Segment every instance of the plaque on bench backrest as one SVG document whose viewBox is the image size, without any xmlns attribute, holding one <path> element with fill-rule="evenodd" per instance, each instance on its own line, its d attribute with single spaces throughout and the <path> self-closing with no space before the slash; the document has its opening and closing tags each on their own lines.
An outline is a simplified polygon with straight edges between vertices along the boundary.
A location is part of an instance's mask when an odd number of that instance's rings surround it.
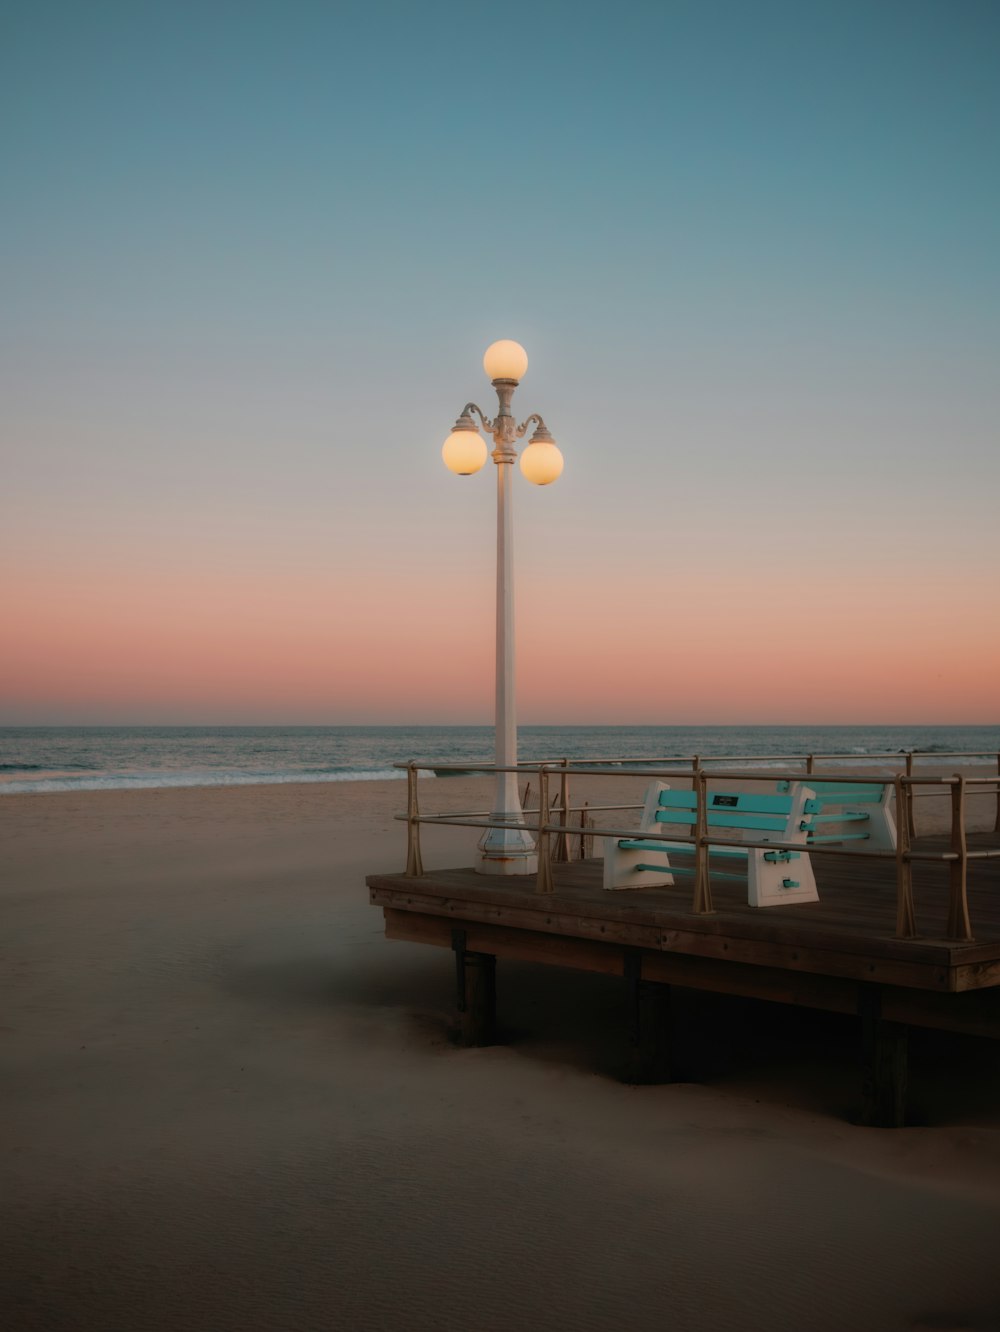
<svg viewBox="0 0 1000 1332">
<path fill-rule="evenodd" d="M 714 794 L 711 802 L 714 807 L 738 807 L 739 799 L 739 795 L 719 794 Z"/>
</svg>

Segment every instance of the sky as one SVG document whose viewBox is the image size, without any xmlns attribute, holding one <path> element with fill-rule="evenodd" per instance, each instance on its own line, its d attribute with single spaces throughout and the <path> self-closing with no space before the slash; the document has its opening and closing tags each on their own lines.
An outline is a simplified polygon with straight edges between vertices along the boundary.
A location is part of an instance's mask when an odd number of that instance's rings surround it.
<svg viewBox="0 0 1000 1332">
<path fill-rule="evenodd" d="M 481 353 L 496 338 L 521 341 L 530 365 L 513 401 L 519 419 L 540 411 L 566 458 L 563 477 L 547 488 L 514 477 L 518 713 L 525 724 L 996 723 L 1000 656 L 1000 447 L 1000 7 L 990 0 L 782 1 L 455 3 L 0 0 L 0 434 L 1 724 L 488 723 L 494 704 L 495 467 L 458 479 L 443 467 L 439 449 L 466 400 L 495 408 Z"/>
</svg>

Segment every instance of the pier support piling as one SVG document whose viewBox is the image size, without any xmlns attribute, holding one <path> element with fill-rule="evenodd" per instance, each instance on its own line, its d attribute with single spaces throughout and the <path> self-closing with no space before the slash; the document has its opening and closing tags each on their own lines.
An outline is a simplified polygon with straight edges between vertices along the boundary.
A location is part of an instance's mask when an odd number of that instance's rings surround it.
<svg viewBox="0 0 1000 1332">
<path fill-rule="evenodd" d="M 465 931 L 455 930 L 452 935 L 452 944 L 456 960 L 457 1043 L 465 1047 L 480 1047 L 494 1044 L 496 1037 L 496 1006 L 495 955 L 467 951 L 465 947 Z"/>
<path fill-rule="evenodd" d="M 640 951 L 628 949 L 625 954 L 624 969 L 629 1010 L 630 1036 L 629 1059 L 625 1081 L 638 1085 L 654 1085 L 670 1081 L 670 984 L 642 980 L 641 972 L 642 960 Z"/>
<path fill-rule="evenodd" d="M 861 1123 L 876 1127 L 901 1127 L 905 1125 L 908 1063 L 908 1028 L 904 1024 L 884 1020 L 881 1015 L 881 991 L 879 985 L 863 986 L 859 1002 L 862 1030 L 862 1083 L 863 1095 Z"/>
</svg>

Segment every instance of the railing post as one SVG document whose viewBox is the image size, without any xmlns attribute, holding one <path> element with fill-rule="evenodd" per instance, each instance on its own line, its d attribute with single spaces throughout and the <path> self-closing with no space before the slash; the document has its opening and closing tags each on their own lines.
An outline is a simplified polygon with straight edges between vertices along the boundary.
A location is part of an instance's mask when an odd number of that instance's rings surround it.
<svg viewBox="0 0 1000 1332">
<path fill-rule="evenodd" d="M 914 805 L 911 790 L 905 813 L 907 821 L 908 833 L 911 840 L 915 837 Z M 906 756 L 906 777 L 912 777 L 914 768 L 914 756 L 911 750 Z M 897 817 L 902 823 L 903 812 L 897 810 Z"/>
<path fill-rule="evenodd" d="M 694 781 L 696 796 L 696 816 L 694 828 L 696 840 L 695 851 L 695 879 L 692 909 L 697 914 L 707 914 L 713 911 L 708 863 L 709 859 L 709 848 L 707 844 L 707 777 L 703 770 L 698 769 Z"/>
<path fill-rule="evenodd" d="M 536 883 L 536 893 L 543 894 L 552 893 L 554 889 L 550 858 L 549 835 L 545 828 L 549 820 L 549 798 L 548 769 L 543 763 L 538 769 L 539 787 L 539 829 L 537 845 L 537 855 L 538 863 Z"/>
<path fill-rule="evenodd" d="M 806 761 L 806 774 L 813 774 L 815 767 L 815 754 L 808 754 Z"/>
<path fill-rule="evenodd" d="M 997 793 L 997 805 L 994 828 L 994 832 L 1000 832 L 1000 752 L 997 755 L 997 774 L 998 778 Z"/>
<path fill-rule="evenodd" d="M 409 877 L 420 877 L 424 873 L 421 856 L 419 814 L 417 787 L 418 775 L 415 763 L 411 761 L 407 766 L 407 857 L 405 875 Z"/>
<path fill-rule="evenodd" d="M 912 795 L 909 785 L 898 773 L 894 783 L 898 825 L 896 855 L 897 885 L 897 907 L 896 936 L 900 938 L 914 938 L 916 934 L 913 895 L 912 863 L 909 856 L 911 842 L 909 828 L 909 806 Z"/>
<path fill-rule="evenodd" d="M 553 854 L 553 859 L 558 862 L 567 862 L 572 859 L 572 855 L 568 830 L 569 786 L 569 776 L 567 770 L 569 760 L 564 757 L 561 761 L 562 771 L 560 777 L 560 822 L 564 831 L 556 837 Z"/>
<path fill-rule="evenodd" d="M 587 811 L 589 806 L 589 802 L 584 802 L 580 812 L 579 858 L 581 861 L 587 858 L 587 849 L 586 845 L 587 841 L 586 831 L 588 818 Z"/>
<path fill-rule="evenodd" d="M 965 777 L 955 773 L 956 780 L 951 789 L 952 822 L 951 833 L 951 849 L 959 858 L 949 863 L 949 909 L 947 937 L 954 940 L 971 941 L 973 937 L 969 915 L 967 896 L 967 844 L 965 826 Z"/>
</svg>

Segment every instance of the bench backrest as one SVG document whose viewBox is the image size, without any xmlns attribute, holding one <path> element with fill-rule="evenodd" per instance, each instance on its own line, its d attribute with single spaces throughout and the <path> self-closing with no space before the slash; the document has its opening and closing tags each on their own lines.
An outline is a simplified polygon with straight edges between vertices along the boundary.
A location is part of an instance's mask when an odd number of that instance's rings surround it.
<svg viewBox="0 0 1000 1332">
<path fill-rule="evenodd" d="M 807 832 L 810 845 L 837 844 L 843 849 L 853 849 L 853 844 L 864 844 L 863 851 L 895 851 L 897 830 L 888 804 L 895 788 L 892 781 L 855 782 L 817 781 L 810 774 L 805 780 L 815 795 L 804 804 L 805 818 L 800 826 Z M 777 783 L 778 792 L 790 791 L 792 784 L 787 781 Z"/>
<path fill-rule="evenodd" d="M 815 781 L 810 777 L 805 779 L 810 787 L 815 793 L 815 809 L 808 812 L 821 812 L 820 805 L 855 806 L 881 804 L 885 797 L 886 783 L 882 782 L 869 783 L 833 782 Z M 778 792 L 788 791 L 791 785 L 787 780 L 777 783 Z"/>
<path fill-rule="evenodd" d="M 709 827 L 780 833 L 786 829 L 793 804 L 792 795 L 745 792 L 711 792 L 707 793 L 706 821 Z M 655 823 L 694 826 L 697 816 L 697 794 L 692 791 L 665 789 L 659 792 L 654 819 Z"/>
</svg>

